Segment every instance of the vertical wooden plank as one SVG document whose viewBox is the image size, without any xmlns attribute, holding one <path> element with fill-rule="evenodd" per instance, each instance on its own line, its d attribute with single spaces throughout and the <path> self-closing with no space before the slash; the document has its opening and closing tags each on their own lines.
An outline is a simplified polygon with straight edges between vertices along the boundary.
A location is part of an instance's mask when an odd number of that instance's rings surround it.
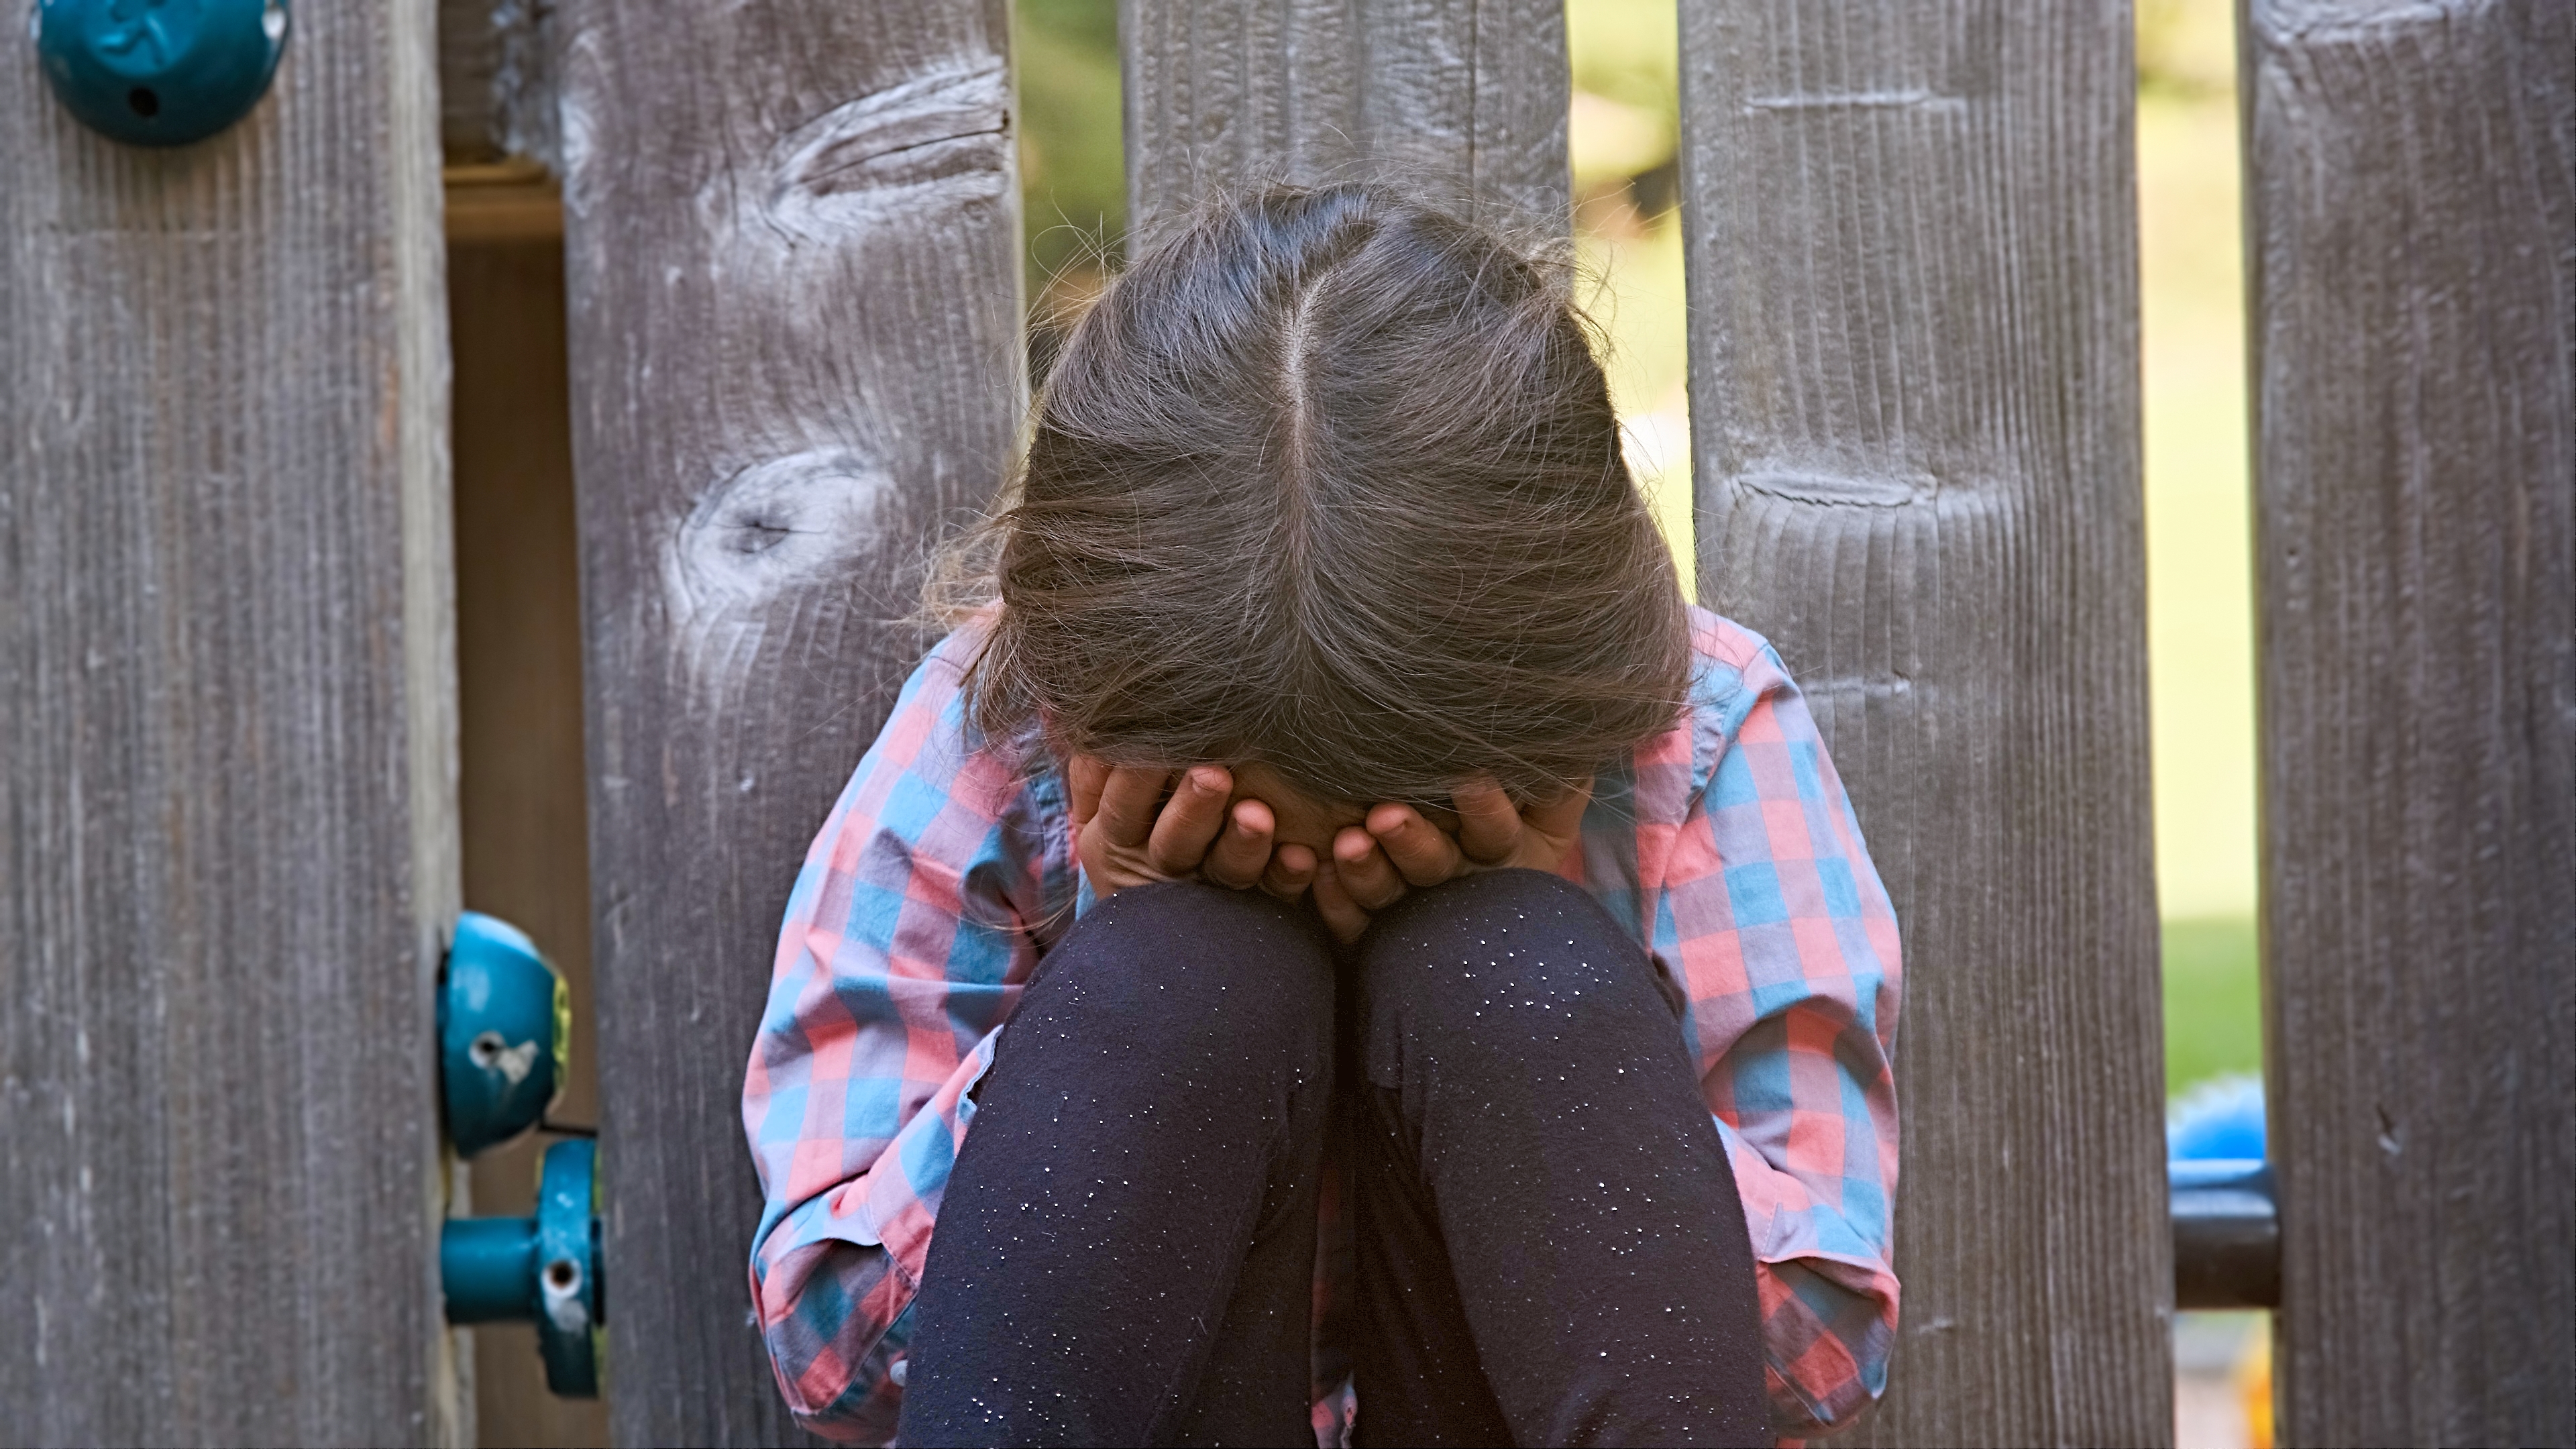
<svg viewBox="0 0 2576 1449">
<path fill-rule="evenodd" d="M 580 0 L 561 11 L 566 237 L 589 742 L 591 849 L 604 1123 L 612 1433 L 627 1444 L 778 1443 L 793 1433 L 748 1313 L 747 1261 L 760 1200 L 740 1131 L 739 1092 L 786 897 L 804 849 L 918 653 L 919 637 L 889 623 L 912 607 L 922 553 L 941 523 L 990 500 L 1004 474 L 1022 401 L 1020 238 L 1004 0 L 895 0 L 839 8 L 780 3 L 643 8 Z"/>
<path fill-rule="evenodd" d="M 2576 849 L 2576 202 L 2576 12 L 2556 0 L 2392 4 L 2358 0 L 2255 0 L 2247 24 L 2248 232 L 2257 404 L 2267 1018 L 2266 1055 L 2285 1252 L 2276 1369 L 2284 1443 L 2576 1443 Z"/>
<path fill-rule="evenodd" d="M 2161 1068 L 2146 717 L 2130 9 L 2119 0 L 2008 8 L 1976 0 L 1823 9 L 1788 0 L 1682 0 L 1684 213 L 1693 330 L 1691 395 L 1705 601 L 1773 638 L 1814 705 L 1896 903 L 1907 947 L 1908 998 L 1897 1060 L 1906 1123 L 1895 1232 L 1905 1312 L 1887 1398 L 1853 1443 L 2153 1444 L 2171 1436 Z"/>
<path fill-rule="evenodd" d="M 1130 224 L 1142 234 L 1216 188 L 1258 177 L 1308 182 L 1387 177 L 1549 236 L 1563 236 L 1569 224 L 1571 187 L 1566 150 L 1570 78 L 1560 0 L 1120 0 Z"/>
<path fill-rule="evenodd" d="M 23 43 L 0 64 L 0 1293 L 0 1434 L 37 1443 L 416 1443 L 466 1440 L 458 1359 L 440 1317 L 434 1233 L 446 1196 L 436 1127 L 432 979 L 458 894 L 434 9 L 424 0 L 298 7 L 295 35 L 266 101 L 229 133 L 172 152 L 125 149 L 82 130 L 52 102 Z"/>
</svg>

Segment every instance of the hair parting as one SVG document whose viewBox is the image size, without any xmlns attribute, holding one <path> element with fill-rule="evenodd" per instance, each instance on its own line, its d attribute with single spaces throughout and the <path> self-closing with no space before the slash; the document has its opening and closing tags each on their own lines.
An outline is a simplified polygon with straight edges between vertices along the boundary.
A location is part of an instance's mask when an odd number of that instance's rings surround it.
<svg viewBox="0 0 2576 1449">
<path fill-rule="evenodd" d="M 1037 397 L 1021 462 L 999 512 L 942 551 L 925 602 L 933 617 L 986 631 L 966 681 L 972 726 L 987 740 L 1042 739 L 1049 751 L 1145 765 L 1263 762 L 1318 799 L 1443 803 L 1461 777 L 1485 770 L 1521 799 L 1545 797 L 1672 726 L 1686 705 L 1688 630 L 1669 555 L 1626 466 L 1590 323 L 1574 304 L 1571 266 L 1376 186 L 1270 186 L 1212 201 L 1143 251 L 1072 326 Z"/>
</svg>

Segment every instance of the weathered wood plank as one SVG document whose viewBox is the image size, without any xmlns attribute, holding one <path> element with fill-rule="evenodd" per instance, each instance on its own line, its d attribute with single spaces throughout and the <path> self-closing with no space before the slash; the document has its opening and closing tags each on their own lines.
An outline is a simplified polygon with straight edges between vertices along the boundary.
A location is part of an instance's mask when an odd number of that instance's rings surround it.
<svg viewBox="0 0 2576 1449">
<path fill-rule="evenodd" d="M 2556 0 L 2394 4 L 2257 0 L 2247 22 L 2249 274 L 2256 363 L 2269 1088 L 2285 1251 L 2276 1366 L 2283 1443 L 2576 1443 L 2576 837 L 2576 200 L 2576 12 Z"/>
<path fill-rule="evenodd" d="M 457 899 L 453 683 L 433 7 L 424 0 L 299 7 L 293 41 L 270 96 L 234 131 L 180 151 L 127 150 L 83 131 L 52 103 L 25 48 L 0 69 L 0 1166 L 0 1438 L 33 1443 L 406 1443 L 468 1440 L 458 1359 L 440 1318 L 433 1244 L 445 1197 L 436 1122 L 431 983 Z"/>
<path fill-rule="evenodd" d="M 1390 177 L 1543 234 L 1562 235 L 1569 225 L 1571 187 L 1566 148 L 1570 82 L 1561 2 L 1514 0 L 1120 0 L 1130 225 L 1141 233 L 1220 187 L 1258 177 L 1305 182 Z"/>
<path fill-rule="evenodd" d="M 1822 10 L 1790 0 L 1682 0 L 1684 203 L 1693 333 L 1691 396 L 1703 597 L 1773 639 L 1809 693 L 1897 906 L 1910 959 L 1898 1069 L 1906 1120 L 1896 1226 L 1905 1315 L 1886 1402 L 1853 1443 L 2161 1443 L 2172 1434 L 2165 1314 L 2172 1296 L 2161 1165 L 2161 1063 L 2147 747 L 2130 16 L 2121 0 L 2004 9 L 1970 0 Z"/>
<path fill-rule="evenodd" d="M 1022 401 L 1019 227 L 1005 5 L 999 0 L 889 0 L 862 8 L 772 4 L 652 10 L 581 0 L 562 11 L 565 208 L 589 738 L 591 848 L 608 1210 L 612 1433 L 628 1444 L 775 1443 L 793 1434 L 747 1312 L 746 1263 L 760 1202 L 739 1126 L 739 1091 L 787 894 L 803 851 L 918 653 L 918 637 L 884 623 L 909 611 L 921 555 L 942 521 L 989 501 L 1004 474 Z"/>
<path fill-rule="evenodd" d="M 559 139 L 555 108 L 555 0 L 437 0 L 442 148 L 447 163 L 470 165 L 521 156 L 553 167 L 559 159 Z"/>
</svg>

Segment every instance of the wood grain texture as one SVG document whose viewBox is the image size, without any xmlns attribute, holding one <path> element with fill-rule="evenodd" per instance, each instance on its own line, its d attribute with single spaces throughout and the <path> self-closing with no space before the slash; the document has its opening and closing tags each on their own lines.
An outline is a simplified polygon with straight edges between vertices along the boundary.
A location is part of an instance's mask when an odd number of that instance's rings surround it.
<svg viewBox="0 0 2576 1449">
<path fill-rule="evenodd" d="M 2249 274 L 2256 353 L 2268 1084 L 2285 1251 L 2276 1366 L 2283 1443 L 2576 1443 L 2576 667 L 2576 179 L 2576 11 L 2555 0 L 2394 4 L 2260 1 L 2247 23 Z"/>
<path fill-rule="evenodd" d="M 578 1125 L 598 1122 L 581 699 L 581 636 L 561 247 L 545 238 L 456 245 L 452 227 L 448 272 L 454 381 L 454 483 L 464 902 L 525 928 L 568 979 L 573 1010 L 571 1070 L 553 1119 Z M 603 1401 L 558 1398 L 546 1392 L 533 1324 L 484 1324 L 474 1329 L 477 1440 L 483 1449 L 605 1444 L 609 1430 Z M 533 1134 L 476 1158 L 471 1189 L 476 1215 L 531 1214 L 542 1151 L 553 1139 Z"/>
<path fill-rule="evenodd" d="M 1387 178 L 1497 221 L 1558 238 L 1569 226 L 1571 185 L 1566 151 L 1570 85 L 1562 5 L 1542 0 L 1120 0 L 1130 226 L 1143 235 L 1219 187 L 1254 179 L 1317 181 Z"/>
<path fill-rule="evenodd" d="M 506 157 L 526 157 L 553 167 L 559 160 L 559 136 L 555 113 L 555 0 L 437 0 L 442 149 L 448 164 L 488 163 Z"/>
<path fill-rule="evenodd" d="M 1900 915 L 1908 989 L 1896 1055 L 1905 1128 L 1895 1236 L 1905 1312 L 1886 1401 L 1847 1443 L 2155 1444 L 2172 1434 L 2167 1316 L 2172 1288 L 2162 1169 L 2162 1079 L 2147 743 L 2130 10 L 2117 0 L 2017 8 L 1964 0 L 1895 7 L 1814 7 L 1787 0 L 1682 0 L 1684 216 L 1692 316 L 1691 388 L 1702 591 L 1709 605 L 1770 636 L 1809 695 Z"/>
<path fill-rule="evenodd" d="M 746 1268 L 760 1202 L 738 1115 L 742 1073 L 764 998 L 780 919 L 803 850 L 880 723 L 923 641 L 889 622 L 911 610 L 924 550 L 942 524 L 990 501 L 1004 475 L 1022 403 L 1020 234 L 1003 0 L 893 0 L 841 8 L 772 3 L 645 9 L 583 0 L 562 12 L 567 266 L 584 616 L 592 874 L 607 1216 L 612 1434 L 622 1444 L 777 1443 L 794 1434 L 749 1317 Z"/>
<path fill-rule="evenodd" d="M 454 712 L 433 8 L 424 0 L 303 7 L 270 95 L 232 131 L 182 150 L 127 150 L 84 131 L 51 101 L 23 44 L 0 67 L 0 1301 L 0 1438 L 27 1443 L 393 1444 L 468 1440 L 460 1359 L 439 1317 L 434 1230 L 447 1198 L 436 1126 L 432 983 L 457 896 Z"/>
</svg>

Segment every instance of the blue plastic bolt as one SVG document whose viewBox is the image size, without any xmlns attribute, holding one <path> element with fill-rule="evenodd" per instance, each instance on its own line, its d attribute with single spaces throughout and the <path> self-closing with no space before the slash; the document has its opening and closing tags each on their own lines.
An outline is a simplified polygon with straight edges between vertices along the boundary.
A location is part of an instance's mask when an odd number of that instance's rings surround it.
<svg viewBox="0 0 2576 1449">
<path fill-rule="evenodd" d="M 562 1397 L 596 1397 L 605 1349 L 604 1316 L 597 1210 L 599 1201 L 596 1144 L 586 1139 L 551 1144 L 544 1156 L 535 1217 L 454 1219 L 443 1225 L 440 1255 L 447 1321 L 454 1324 L 511 1321 L 534 1321 L 550 1392 Z"/>
<path fill-rule="evenodd" d="M 30 28 L 47 81 L 62 104 L 86 125 L 116 140 L 143 146 L 181 146 L 220 132 L 247 114 L 266 92 L 290 30 L 286 0 L 38 0 Z"/>
<path fill-rule="evenodd" d="M 467 911 L 459 916 L 450 946 L 437 1006 L 442 1094 L 449 1136 L 459 1154 L 469 1158 L 536 1125 L 560 1090 L 568 1070 L 570 1009 L 567 986 L 524 933 L 492 916 Z"/>
</svg>

